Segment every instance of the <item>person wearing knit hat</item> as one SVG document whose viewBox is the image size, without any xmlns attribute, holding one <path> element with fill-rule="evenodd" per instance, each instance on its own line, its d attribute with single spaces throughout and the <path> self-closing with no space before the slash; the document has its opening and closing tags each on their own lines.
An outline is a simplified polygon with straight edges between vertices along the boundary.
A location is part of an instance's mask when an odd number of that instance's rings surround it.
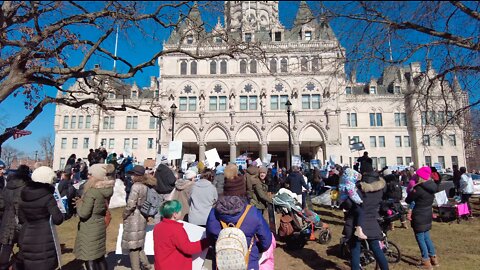
<svg viewBox="0 0 480 270">
<path fill-rule="evenodd" d="M 269 221 L 268 211 L 265 211 L 272 202 L 272 199 L 268 192 L 268 187 L 267 183 L 269 182 L 268 171 L 266 167 L 262 166 L 258 168 L 258 181 L 253 184 L 253 195 L 250 201 L 250 203 L 258 208 L 262 213 L 265 219 Z"/>
<path fill-rule="evenodd" d="M 108 211 L 109 200 L 113 194 L 113 189 L 115 182 L 110 176 L 114 172 L 115 168 L 112 164 L 102 164 L 98 163 L 91 166 L 88 173 L 88 179 L 83 188 L 83 193 L 80 198 L 75 201 L 78 216 L 80 220 L 79 222 L 77 235 L 74 248 L 74 254 L 77 259 L 83 261 L 87 269 L 107 269 L 108 267 L 105 259 L 106 249 L 106 228 L 105 217 Z"/>
<path fill-rule="evenodd" d="M 414 205 L 413 210 L 409 210 L 408 218 L 411 220 L 411 226 L 414 231 L 416 240 L 420 250 L 422 259 L 421 262 L 422 269 L 432 269 L 432 266 L 438 266 L 439 264 L 434 245 L 430 235 L 430 231 L 432 227 L 432 207 L 436 192 L 438 191 L 438 186 L 431 180 L 431 170 L 429 166 L 425 166 L 418 169 L 416 173 L 419 179 L 418 183 L 413 188 L 405 200 L 406 204 Z"/>
<path fill-rule="evenodd" d="M 41 166 L 32 173 L 32 181 L 28 181 L 26 185 L 21 192 L 21 201 L 19 204 L 19 216 L 22 217 L 22 237 L 19 238 L 19 245 L 20 249 L 17 258 L 17 267 L 20 269 L 36 269 L 41 270 L 56 269 L 58 266 L 58 259 L 61 255 L 61 251 L 56 249 L 54 237 L 51 229 L 50 220 L 56 225 L 60 225 L 63 221 L 64 217 L 57 205 L 54 195 L 55 188 L 51 185 L 57 176 L 51 168 L 45 166 Z"/>
<path fill-rule="evenodd" d="M 244 213 L 244 219 L 239 229 L 243 231 L 246 237 L 247 243 L 250 243 L 256 236 L 257 241 L 252 247 L 248 263 L 248 269 L 259 269 L 259 253 L 265 252 L 269 247 L 272 241 L 272 235 L 270 231 L 269 226 L 263 217 L 261 212 L 254 206 L 248 205 L 246 187 L 246 182 L 244 176 L 238 174 L 238 167 L 234 164 L 228 164 L 224 171 L 225 179 L 223 195 L 219 197 L 215 206 L 210 212 L 208 216 L 206 226 L 207 232 L 207 236 L 212 242 L 216 241 L 223 227 L 222 222 L 228 224 L 237 224 Z M 216 269 L 215 260 L 212 269 Z"/>
<path fill-rule="evenodd" d="M 180 201 L 183 210 L 179 214 L 178 219 L 182 220 L 189 214 L 190 204 L 189 206 L 192 191 L 195 181 L 197 174 L 194 170 L 187 170 L 185 173 L 183 178 L 179 178 L 175 183 L 175 188 L 172 192 L 170 200 L 176 200 Z"/>
</svg>

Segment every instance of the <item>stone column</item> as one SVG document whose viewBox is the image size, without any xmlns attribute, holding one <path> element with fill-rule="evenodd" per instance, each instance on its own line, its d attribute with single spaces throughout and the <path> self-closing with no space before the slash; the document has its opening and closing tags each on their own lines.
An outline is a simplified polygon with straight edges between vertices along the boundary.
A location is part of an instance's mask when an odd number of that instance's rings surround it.
<svg viewBox="0 0 480 270">
<path fill-rule="evenodd" d="M 292 145 L 293 151 L 293 155 L 300 155 L 300 145 L 298 144 L 294 144 Z"/>
<path fill-rule="evenodd" d="M 236 147 L 236 143 L 231 143 L 230 146 L 230 162 L 235 163 L 236 161 L 237 152 Z"/>
<path fill-rule="evenodd" d="M 205 159 L 205 155 L 206 145 L 203 143 L 199 143 L 199 155 L 198 160 L 200 161 L 204 161 Z"/>
<path fill-rule="evenodd" d="M 266 142 L 262 142 L 261 144 L 260 159 L 263 161 L 266 156 L 268 153 L 268 144 Z"/>
</svg>

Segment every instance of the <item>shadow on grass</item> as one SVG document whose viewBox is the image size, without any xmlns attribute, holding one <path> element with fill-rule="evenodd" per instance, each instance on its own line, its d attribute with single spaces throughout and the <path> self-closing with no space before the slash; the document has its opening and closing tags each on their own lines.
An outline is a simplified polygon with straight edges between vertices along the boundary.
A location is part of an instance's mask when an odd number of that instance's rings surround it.
<svg viewBox="0 0 480 270">
<path fill-rule="evenodd" d="M 277 248 L 282 248 L 286 253 L 295 258 L 299 258 L 303 261 L 304 265 L 306 265 L 312 269 L 330 269 L 343 270 L 347 268 L 339 265 L 335 262 L 326 259 L 319 256 L 317 251 L 311 249 L 307 247 L 301 249 L 295 250 L 288 249 L 285 244 L 278 244 Z"/>
</svg>

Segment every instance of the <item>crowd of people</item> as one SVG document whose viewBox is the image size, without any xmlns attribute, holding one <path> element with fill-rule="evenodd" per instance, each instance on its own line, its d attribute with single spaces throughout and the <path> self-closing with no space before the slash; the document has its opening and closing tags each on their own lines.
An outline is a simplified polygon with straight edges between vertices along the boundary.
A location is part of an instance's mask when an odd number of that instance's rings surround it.
<svg viewBox="0 0 480 270">
<path fill-rule="evenodd" d="M 107 269 L 106 252 L 106 232 L 110 219 L 108 207 L 117 178 L 124 180 L 126 191 L 126 205 L 123 211 L 123 231 L 121 245 L 129 254 L 131 269 L 153 269 L 144 251 L 147 223 L 154 223 L 154 269 L 190 269 L 193 255 L 211 247 L 207 257 L 212 259 L 214 269 L 219 269 L 229 262 L 219 242 L 225 238 L 221 231 L 237 228 L 243 235 L 249 250 L 243 263 L 250 269 L 273 269 L 274 261 L 275 236 L 278 228 L 268 223 L 272 220 L 278 221 L 278 216 L 269 217 L 272 198 L 281 187 L 289 189 L 303 209 L 307 208 L 307 195 L 318 195 L 328 186 L 332 188 L 332 207 L 345 210 L 344 235 L 350 239 L 351 269 L 359 269 L 361 241 L 367 241 L 381 269 L 388 269 L 388 264 L 380 245 L 382 230 L 378 223 L 383 203 L 388 202 L 401 216 L 402 228 L 408 228 L 409 220 L 420 250 L 422 269 L 430 269 L 440 263 L 430 233 L 432 222 L 432 204 L 441 180 L 439 173 L 433 167 L 409 168 L 403 171 L 383 170 L 379 172 L 374 170 L 372 159 L 365 154 L 354 168 L 334 164 L 325 174 L 315 167 L 292 166 L 291 170 L 250 162 L 247 168 L 231 164 L 225 165 L 219 164 L 207 169 L 202 162 L 189 163 L 186 170 L 175 170 L 164 156 L 155 168 L 146 168 L 135 164 L 132 158 L 91 149 L 87 163 L 71 154 L 63 171 L 55 173 L 51 168 L 39 165 L 32 169 L 22 164 L 15 173 L 4 177 L 5 168 L 0 166 L 0 184 L 4 184 L 0 198 L 0 270 L 7 269 L 14 262 L 16 269 L 54 269 L 58 267 L 60 254 L 52 228 L 75 215 L 79 219 L 74 251 L 76 259 L 83 261 L 86 269 Z M 455 184 L 463 203 L 468 203 L 473 190 L 472 180 L 464 167 L 454 171 Z M 185 221 L 205 228 L 207 238 L 191 243 L 182 224 L 177 221 Z M 146 216 L 142 209 L 146 202 L 150 203 L 151 191 L 158 198 L 157 213 L 152 216 Z M 60 212 L 54 194 L 56 182 L 61 197 L 67 198 L 66 213 Z M 406 208 L 402 207 L 403 187 L 407 189 Z M 16 244 L 20 248 L 13 261 L 11 256 Z M 78 189 L 73 184 L 81 180 L 86 180 Z"/>
</svg>

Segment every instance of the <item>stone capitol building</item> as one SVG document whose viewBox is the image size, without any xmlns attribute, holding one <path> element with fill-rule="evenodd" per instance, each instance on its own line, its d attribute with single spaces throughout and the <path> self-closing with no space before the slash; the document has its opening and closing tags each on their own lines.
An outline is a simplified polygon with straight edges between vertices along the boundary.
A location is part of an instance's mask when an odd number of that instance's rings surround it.
<svg viewBox="0 0 480 270">
<path fill-rule="evenodd" d="M 423 110 L 415 94 L 424 91 L 427 78 L 436 74 L 428 61 L 422 71 L 420 63 L 415 62 L 405 66 L 390 66 L 384 70 L 379 78 L 373 78 L 367 82 L 357 82 L 354 71 L 349 77 L 345 72 L 345 51 L 325 17 L 315 17 L 305 1 L 300 2 L 292 28 L 286 29 L 279 20 L 278 1 L 225 1 L 224 24 L 220 22 L 209 32 L 204 29 L 201 15 L 195 4 L 188 16 L 170 36 L 163 46 L 164 51 L 181 47 L 185 51 L 210 53 L 213 57 L 196 59 L 181 53 L 172 53 L 158 58 L 159 77 L 152 77 L 150 87 L 140 88 L 135 84 L 121 91 L 113 87 L 106 100 L 114 104 L 128 103 L 143 108 L 154 108 L 159 118 L 148 113 L 128 109 L 124 111 L 104 111 L 92 106 L 87 109 L 78 109 L 57 105 L 55 119 L 55 136 L 54 169 L 62 169 L 70 154 L 75 153 L 79 157 L 86 158 L 90 148 L 105 147 L 108 152 L 130 153 L 141 163 L 147 159 L 155 159 L 158 152 L 166 155 L 171 138 L 183 142 L 183 154 L 196 154 L 198 160 L 204 160 L 206 151 L 215 147 L 225 162 L 234 161 L 237 156 L 246 153 L 254 159 L 272 154 L 272 162 L 289 167 L 289 155 L 301 155 L 303 160 L 318 159 L 322 162 L 332 157 L 338 163 L 352 165 L 363 151 L 351 151 L 351 143 L 362 141 L 378 169 L 385 166 L 415 164 L 415 166 L 441 164 L 443 168 L 452 168 L 453 164 L 466 165 L 463 131 L 451 124 L 439 136 L 432 123 L 447 123 L 456 107 L 468 102 L 468 98 L 456 83 L 445 86 L 454 90 L 448 108 L 439 105 L 427 111 Z M 220 53 L 233 43 L 243 50 L 231 56 Z M 290 131 L 288 127 L 286 100 L 291 101 Z M 173 118 L 170 110 L 173 103 L 177 108 Z M 292 153 L 289 153 L 289 130 L 291 135 Z M 80 87 L 81 81 L 71 87 Z M 247 53 L 251 45 L 253 53 Z"/>
</svg>

